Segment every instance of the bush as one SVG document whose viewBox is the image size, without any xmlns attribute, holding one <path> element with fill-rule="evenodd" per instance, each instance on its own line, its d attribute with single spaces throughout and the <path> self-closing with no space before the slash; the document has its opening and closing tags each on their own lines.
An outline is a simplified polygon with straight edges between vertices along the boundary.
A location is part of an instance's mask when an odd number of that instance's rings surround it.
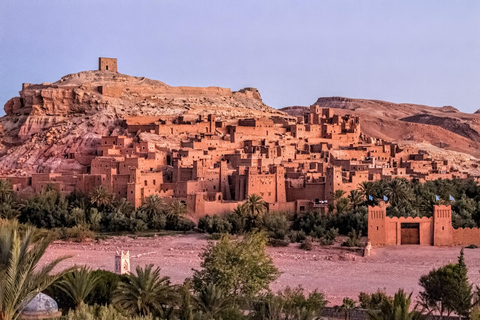
<svg viewBox="0 0 480 320">
<path fill-rule="evenodd" d="M 128 277 L 124 275 L 120 275 L 104 270 L 93 270 L 95 271 L 90 271 L 99 277 L 99 279 L 95 287 L 92 291 L 88 296 L 86 300 L 87 303 L 90 304 L 109 305 L 112 301 L 114 291 L 117 287 L 119 283 L 123 281 L 127 281 Z"/>
<path fill-rule="evenodd" d="M 266 230 L 268 237 L 273 239 L 284 240 L 288 232 L 289 228 L 287 219 L 286 214 L 277 212 L 270 212 L 265 214 L 263 218 L 263 222 L 261 227 Z"/>
<path fill-rule="evenodd" d="M 62 228 L 54 229 L 55 235 L 56 233 L 56 238 L 60 240 L 69 240 L 77 242 L 82 242 L 86 240 L 87 239 L 95 239 L 95 234 L 93 231 L 89 230 L 87 226 L 83 225 L 79 226 L 75 226 L 71 228 Z"/>
<path fill-rule="evenodd" d="M 348 237 L 342 244 L 342 246 L 351 247 L 359 247 L 361 244 L 361 240 L 360 242 L 361 236 L 361 232 L 357 233 L 357 231 L 356 230 L 352 230 L 348 235 Z"/>
<path fill-rule="evenodd" d="M 464 248 L 470 249 L 474 249 L 478 248 L 478 246 L 474 244 L 471 244 L 468 246 Z"/>
<path fill-rule="evenodd" d="M 184 232 L 192 230 L 196 226 L 194 222 L 186 218 L 178 217 L 174 217 L 167 222 L 167 230 L 179 231 L 183 231 Z"/>
<path fill-rule="evenodd" d="M 220 240 L 224 234 L 218 233 L 213 233 L 209 236 L 209 240 Z"/>
<path fill-rule="evenodd" d="M 294 243 L 300 243 L 304 240 L 305 240 L 307 236 L 303 230 L 297 231 L 299 230 L 294 230 L 290 232 L 289 237 L 291 242 Z"/>
<path fill-rule="evenodd" d="M 198 223 L 198 227 L 202 232 L 206 232 L 211 234 L 216 233 L 230 233 L 232 228 L 232 226 L 229 221 L 228 221 L 224 218 L 218 215 L 211 216 L 207 215 L 201 218 L 200 218 Z"/>
<path fill-rule="evenodd" d="M 268 245 L 274 247 L 286 247 L 288 246 L 290 242 L 287 240 L 282 239 L 278 239 L 270 238 L 268 241 Z"/>
<path fill-rule="evenodd" d="M 380 308 L 385 301 L 388 301 L 392 299 L 391 297 L 387 296 L 385 292 L 380 290 L 377 290 L 377 292 L 370 294 L 364 292 L 360 292 L 359 296 L 360 308 L 364 309 L 375 310 L 380 310 Z"/>
<path fill-rule="evenodd" d="M 327 231 L 324 234 L 321 238 L 320 241 L 322 245 L 333 245 L 335 242 L 336 238 L 338 235 L 338 229 L 337 229 L 332 228 Z"/>
<path fill-rule="evenodd" d="M 302 242 L 300 246 L 300 249 L 308 251 L 311 251 L 313 248 L 313 241 L 309 238 L 307 238 L 303 241 Z"/>
</svg>

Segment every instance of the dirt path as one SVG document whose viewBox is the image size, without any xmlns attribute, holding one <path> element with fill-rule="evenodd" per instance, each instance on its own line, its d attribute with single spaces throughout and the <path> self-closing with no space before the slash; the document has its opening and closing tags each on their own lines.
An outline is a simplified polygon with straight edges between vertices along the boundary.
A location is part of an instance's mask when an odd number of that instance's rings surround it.
<svg viewBox="0 0 480 320">
<path fill-rule="evenodd" d="M 282 274 L 278 280 L 271 285 L 271 289 L 276 290 L 289 286 L 301 285 L 309 291 L 316 289 L 325 294 L 331 305 L 339 304 L 344 297 L 357 298 L 360 291 L 373 292 L 380 288 L 392 295 L 398 288 L 404 288 L 407 292 L 414 291 L 414 297 L 419 293 L 418 281 L 421 275 L 428 273 L 432 268 L 456 262 L 460 247 L 441 248 L 422 246 L 394 246 L 372 249 L 372 257 L 362 257 L 344 250 L 315 247 L 312 251 L 307 252 L 299 249 L 297 244 L 284 248 L 268 248 L 267 251 Z M 181 283 L 187 277 L 191 276 L 194 268 L 199 268 L 201 260 L 199 255 L 207 244 L 205 236 L 200 234 L 133 239 L 128 237 L 116 237 L 96 243 L 80 243 L 56 242 L 50 246 L 42 261 L 49 261 L 61 255 L 69 255 L 73 257 L 60 264 L 60 269 L 74 264 L 87 265 L 93 268 L 114 271 L 114 255 L 117 250 L 130 250 L 132 270 L 137 266 L 152 263 L 161 267 L 163 275 L 170 276 L 173 283 Z M 480 249 L 466 249 L 465 254 L 470 281 L 475 284 L 480 284 Z"/>
</svg>

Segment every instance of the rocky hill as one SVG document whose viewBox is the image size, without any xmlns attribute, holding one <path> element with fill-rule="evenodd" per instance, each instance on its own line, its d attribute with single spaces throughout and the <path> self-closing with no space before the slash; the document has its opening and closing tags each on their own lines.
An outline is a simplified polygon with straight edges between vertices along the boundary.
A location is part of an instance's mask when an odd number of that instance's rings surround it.
<svg viewBox="0 0 480 320">
<path fill-rule="evenodd" d="M 248 87 L 235 92 L 227 88 L 213 87 L 173 87 L 159 81 L 107 71 L 86 71 L 65 76 L 55 83 L 31 84 L 24 84 L 19 97 L 12 98 L 4 105 L 6 115 L 0 119 L 1 132 L 0 161 L 0 174 L 26 174 L 36 172 L 82 171 L 85 167 L 78 160 L 83 155 L 87 156 L 95 150 L 101 136 L 125 133 L 124 118 L 135 116 L 157 116 L 200 115 L 215 114 L 220 119 L 239 117 L 253 117 L 285 114 L 264 104 L 257 89 Z M 71 159 L 71 153 L 79 154 L 78 159 Z"/>
<path fill-rule="evenodd" d="M 438 108 L 421 105 L 403 103 L 399 104 L 384 101 L 338 97 L 321 97 L 314 104 L 324 107 L 336 108 L 340 114 L 352 114 L 360 116 L 362 134 L 398 143 L 402 145 L 413 144 L 434 154 L 456 159 L 480 158 L 480 114 L 469 114 L 460 112 L 456 108 L 449 106 Z M 309 112 L 308 107 L 295 106 L 280 109 L 293 116 L 301 116 Z"/>
</svg>

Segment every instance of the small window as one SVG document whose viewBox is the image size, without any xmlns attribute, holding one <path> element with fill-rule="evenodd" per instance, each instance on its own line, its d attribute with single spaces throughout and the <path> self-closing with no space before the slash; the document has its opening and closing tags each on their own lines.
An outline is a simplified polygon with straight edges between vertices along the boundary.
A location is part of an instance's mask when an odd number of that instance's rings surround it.
<svg viewBox="0 0 480 320">
<path fill-rule="evenodd" d="M 147 186 L 147 180 L 145 180 L 144 183 L 145 186 Z"/>
</svg>

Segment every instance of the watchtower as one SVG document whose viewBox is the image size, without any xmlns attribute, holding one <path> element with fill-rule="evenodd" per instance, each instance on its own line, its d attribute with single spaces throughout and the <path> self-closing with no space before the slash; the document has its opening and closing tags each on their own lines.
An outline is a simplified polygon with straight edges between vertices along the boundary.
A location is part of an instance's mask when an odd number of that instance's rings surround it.
<svg viewBox="0 0 480 320">
<path fill-rule="evenodd" d="M 433 246 L 451 246 L 453 243 L 453 231 L 451 210 L 451 206 L 441 205 L 434 205 L 434 228 Z"/>
<path fill-rule="evenodd" d="M 368 206 L 368 241 L 373 245 L 387 245 L 386 215 L 386 205 L 382 202 L 380 206 Z"/>
<path fill-rule="evenodd" d="M 115 273 L 120 274 L 129 274 L 130 272 L 130 259 L 129 252 L 128 250 L 125 254 L 123 251 L 119 252 L 117 250 L 115 257 Z"/>
<path fill-rule="evenodd" d="M 99 71 L 105 71 L 118 72 L 117 69 L 117 59 L 115 58 L 110 58 L 100 57 L 99 60 Z"/>
</svg>

